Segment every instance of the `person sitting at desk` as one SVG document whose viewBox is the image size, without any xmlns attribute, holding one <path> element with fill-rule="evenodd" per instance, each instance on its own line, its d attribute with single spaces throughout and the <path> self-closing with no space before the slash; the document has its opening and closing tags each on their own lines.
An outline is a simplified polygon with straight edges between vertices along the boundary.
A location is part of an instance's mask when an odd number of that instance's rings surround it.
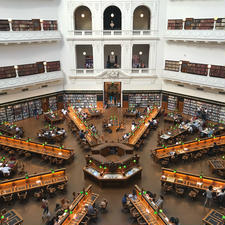
<svg viewBox="0 0 225 225">
<path fill-rule="evenodd" d="M 131 129 L 132 131 L 135 130 L 136 126 L 136 124 L 134 120 L 133 119 Z"/>
<path fill-rule="evenodd" d="M 127 140 L 129 136 L 129 133 L 126 133 L 125 135 L 124 133 L 123 140 Z"/>
<path fill-rule="evenodd" d="M 158 213 L 160 209 L 163 209 L 163 206 L 164 198 L 161 194 L 159 198 L 156 202 L 156 204 L 158 208 L 157 207 L 157 211 Z"/>
<path fill-rule="evenodd" d="M 85 139 L 85 134 L 83 130 L 80 130 L 79 133 L 80 140 L 81 138 L 82 140 Z"/>
</svg>

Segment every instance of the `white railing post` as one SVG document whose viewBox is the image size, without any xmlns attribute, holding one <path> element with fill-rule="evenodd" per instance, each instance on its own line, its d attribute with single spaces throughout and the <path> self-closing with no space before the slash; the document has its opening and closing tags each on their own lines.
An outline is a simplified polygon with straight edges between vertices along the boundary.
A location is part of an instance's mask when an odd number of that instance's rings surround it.
<svg viewBox="0 0 225 225">
<path fill-rule="evenodd" d="M 217 29 L 216 28 L 216 23 L 218 18 L 216 16 L 214 19 L 214 23 L 213 30 Z"/>
<path fill-rule="evenodd" d="M 16 64 L 14 67 L 16 74 L 17 79 L 19 77 L 18 72 L 18 66 Z"/>
<path fill-rule="evenodd" d="M 44 31 L 43 24 L 43 20 L 41 19 L 40 18 L 41 31 Z"/>
<path fill-rule="evenodd" d="M 209 63 L 208 68 L 208 69 L 207 73 L 208 71 L 207 75 L 209 78 L 210 74 L 211 65 Z"/>
<path fill-rule="evenodd" d="M 47 61 L 43 62 L 44 68 L 45 73 L 47 73 L 47 62 L 45 62 Z"/>
<path fill-rule="evenodd" d="M 183 31 L 185 29 L 185 25 L 186 19 L 183 19 L 182 28 Z"/>
<path fill-rule="evenodd" d="M 10 31 L 14 31 L 12 29 L 12 19 L 8 19 Z"/>
</svg>

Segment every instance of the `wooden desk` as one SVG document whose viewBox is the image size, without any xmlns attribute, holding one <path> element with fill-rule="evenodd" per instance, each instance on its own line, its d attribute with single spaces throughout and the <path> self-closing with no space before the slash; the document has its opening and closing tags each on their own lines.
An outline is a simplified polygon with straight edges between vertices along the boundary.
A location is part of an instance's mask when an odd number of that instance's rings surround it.
<svg viewBox="0 0 225 225">
<path fill-rule="evenodd" d="M 79 130 L 87 131 L 88 133 L 86 135 L 86 139 L 90 146 L 93 146 L 97 144 L 97 137 L 95 137 L 93 133 L 87 128 L 89 127 L 86 127 L 84 123 L 78 116 L 76 112 L 72 107 L 71 105 L 69 108 L 68 106 L 68 115 L 70 118 L 72 120 Z"/>
<path fill-rule="evenodd" d="M 59 169 L 54 171 L 36 174 L 30 175 L 26 178 L 26 177 L 17 178 L 4 181 L 0 183 L 0 197 L 25 191 L 28 191 L 45 187 L 49 185 L 53 185 L 61 183 L 64 183 L 68 181 L 68 179 L 65 173 L 65 169 Z"/>
<path fill-rule="evenodd" d="M 221 213 L 213 209 L 202 219 L 202 220 L 205 225 L 224 225 L 225 223 L 225 216 Z"/>
<path fill-rule="evenodd" d="M 195 141 L 187 142 L 183 144 L 179 145 L 172 145 L 168 147 L 162 148 L 158 148 L 154 150 L 153 151 L 152 153 L 154 158 L 157 160 L 159 160 L 165 158 L 169 158 L 174 154 L 170 154 L 175 152 L 177 155 L 186 154 L 199 151 L 201 150 L 208 149 L 214 146 L 214 143 L 216 143 L 218 147 L 219 146 L 225 145 L 225 136 L 218 136 L 220 137 L 213 138 L 209 138 L 203 139 L 199 141 Z"/>
<path fill-rule="evenodd" d="M 7 211 L 4 215 L 3 225 L 18 225 L 22 224 L 23 220 L 22 216 L 15 210 L 12 209 L 12 210 Z"/>
<path fill-rule="evenodd" d="M 166 168 L 162 168 L 162 173 L 161 180 L 162 184 L 165 183 L 173 184 L 185 187 L 193 188 L 198 189 L 202 191 L 206 191 L 211 184 L 213 187 L 213 191 L 215 192 L 219 192 L 225 185 L 225 180 L 203 176 L 193 174 L 184 172 L 178 172 L 171 169 Z"/>
<path fill-rule="evenodd" d="M 44 117 L 46 121 L 50 123 L 51 125 L 55 123 L 57 123 L 63 120 L 63 118 L 60 114 L 60 112 L 57 112 L 52 114 L 50 113 L 44 113 Z M 52 116 L 53 115 L 55 116 Z"/>
<path fill-rule="evenodd" d="M 99 195 L 92 192 L 92 187 L 90 184 L 83 192 L 79 194 L 77 198 L 73 201 L 69 208 L 70 208 L 70 211 L 66 213 L 65 212 L 63 216 L 59 221 L 59 225 L 76 225 L 80 224 L 83 219 L 87 213 L 86 209 L 85 208 L 85 204 L 89 204 L 93 205 L 99 196 Z"/>
<path fill-rule="evenodd" d="M 102 113 L 98 111 L 99 112 L 94 111 L 89 108 L 88 108 L 87 112 L 89 117 L 92 117 L 90 118 L 95 117 L 99 117 L 103 114 Z"/>
<path fill-rule="evenodd" d="M 147 129 L 149 125 L 148 121 L 153 119 L 156 118 L 156 117 L 160 111 L 160 109 L 158 108 L 154 108 L 151 113 L 148 114 L 147 117 L 146 117 L 141 125 L 139 125 L 132 135 L 129 137 L 128 142 L 131 145 L 135 145 L 141 137 L 145 132 Z"/>
<path fill-rule="evenodd" d="M 133 112 L 126 110 L 123 116 L 128 117 L 136 117 L 137 113 L 137 110 Z"/>
<path fill-rule="evenodd" d="M 24 150 L 29 152 L 43 155 L 47 155 L 56 158 L 58 158 L 66 160 L 73 158 L 74 155 L 74 151 L 70 149 L 66 149 L 57 147 L 50 145 L 42 145 L 44 144 L 29 141 L 29 143 L 27 140 L 11 138 L 3 136 L 0 136 L 0 145 L 9 147 L 14 149 L 15 151 L 19 151 Z"/>
<path fill-rule="evenodd" d="M 137 198 L 136 200 L 129 198 L 129 199 L 134 206 L 137 210 L 148 225 L 169 225 L 169 220 L 165 215 L 165 214 L 160 212 L 157 214 L 155 214 L 157 208 L 154 202 L 153 202 L 149 199 L 148 199 L 146 195 L 142 193 L 141 189 L 136 185 L 135 186 L 135 187 Z"/>
<path fill-rule="evenodd" d="M 225 161 L 220 159 L 212 159 L 214 160 L 210 160 L 208 161 L 209 165 L 213 171 L 214 172 L 216 172 L 218 170 L 225 170 Z"/>
<path fill-rule="evenodd" d="M 16 127 L 18 126 L 12 124 L 10 125 L 13 126 L 13 128 L 9 128 L 7 125 L 7 122 L 6 124 L 0 124 L 0 132 L 9 136 L 13 136 L 18 135 L 21 137 L 23 136 L 24 132 L 22 127 L 18 127 L 20 128 L 20 131 L 16 131 Z M 10 124 L 8 124 L 9 126 Z"/>
</svg>

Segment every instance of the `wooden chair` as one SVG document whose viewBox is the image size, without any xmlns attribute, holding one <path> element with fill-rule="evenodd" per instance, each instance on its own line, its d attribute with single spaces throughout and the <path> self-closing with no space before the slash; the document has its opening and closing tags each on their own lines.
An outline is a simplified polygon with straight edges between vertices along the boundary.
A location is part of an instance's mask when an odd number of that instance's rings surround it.
<svg viewBox="0 0 225 225">
<path fill-rule="evenodd" d="M 189 155 L 188 154 L 184 154 L 182 157 L 182 160 L 187 161 L 189 159 Z"/>
<path fill-rule="evenodd" d="M 165 159 L 160 161 L 161 166 L 168 166 L 169 162 L 169 159 Z"/>
<path fill-rule="evenodd" d="M 164 192 L 167 193 L 174 191 L 173 190 L 173 186 L 166 183 L 163 183 L 162 186 Z"/>
<path fill-rule="evenodd" d="M 65 190 L 66 184 L 67 183 L 61 183 L 63 184 L 58 184 L 57 187 L 58 190 L 63 191 Z"/>
<path fill-rule="evenodd" d="M 199 190 L 194 188 L 194 189 L 191 190 L 188 194 L 189 197 L 193 200 L 195 200 L 197 197 L 199 193 Z"/>
<path fill-rule="evenodd" d="M 139 225 L 147 225 L 147 224 L 143 218 L 142 216 L 141 216 L 137 218 L 137 221 Z"/>
<path fill-rule="evenodd" d="M 82 220 L 80 224 L 83 225 L 88 225 L 89 221 L 90 221 L 90 217 L 86 216 L 85 216 L 83 220 Z"/>
<path fill-rule="evenodd" d="M 175 190 L 176 194 L 179 196 L 183 196 L 185 191 L 184 189 L 180 187 L 176 187 Z"/>
<path fill-rule="evenodd" d="M 52 185 L 48 185 L 46 188 L 46 189 L 49 193 L 50 194 L 54 194 L 56 192 L 56 188 L 51 186 Z"/>
<path fill-rule="evenodd" d="M 8 202 L 12 201 L 13 197 L 13 194 L 8 194 L 10 195 L 3 196 L 3 198 L 4 202 Z"/>
<path fill-rule="evenodd" d="M 30 152 L 26 152 L 25 154 L 25 158 L 28 159 L 30 159 L 32 155 Z"/>
<path fill-rule="evenodd" d="M 41 190 L 34 192 L 34 197 L 38 200 L 39 200 L 44 196 L 44 192 L 43 189 L 39 189 Z"/>
<path fill-rule="evenodd" d="M 4 207 L 1 211 L 1 215 L 4 215 L 7 211 Z"/>
<path fill-rule="evenodd" d="M 27 198 L 27 191 L 23 192 L 21 192 L 17 193 L 17 196 L 19 200 L 26 200 Z"/>
</svg>

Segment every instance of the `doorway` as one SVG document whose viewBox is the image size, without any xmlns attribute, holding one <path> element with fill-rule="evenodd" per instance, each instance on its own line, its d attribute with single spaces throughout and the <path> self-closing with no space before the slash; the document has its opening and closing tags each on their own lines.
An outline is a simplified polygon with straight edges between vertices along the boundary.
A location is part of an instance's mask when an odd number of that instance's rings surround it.
<svg viewBox="0 0 225 225">
<path fill-rule="evenodd" d="M 107 107 L 121 106 L 121 82 L 104 82 L 104 102 L 109 106 Z"/>
</svg>

